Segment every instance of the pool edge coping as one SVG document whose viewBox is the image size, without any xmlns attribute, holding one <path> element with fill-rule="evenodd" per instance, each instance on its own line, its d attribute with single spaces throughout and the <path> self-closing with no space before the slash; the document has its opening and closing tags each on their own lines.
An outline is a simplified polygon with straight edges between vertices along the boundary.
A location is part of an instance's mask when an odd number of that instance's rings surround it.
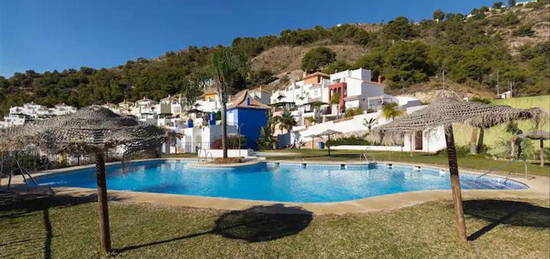
<svg viewBox="0 0 550 259">
<path fill-rule="evenodd" d="M 451 200 L 451 190 L 426 190 L 389 194 L 348 201 L 311 203 L 301 202 L 287 202 L 267 201 L 188 195 L 140 192 L 113 190 L 108 190 L 110 199 L 121 202 L 155 204 L 168 206 L 228 210 L 240 210 L 255 206 L 261 206 L 277 204 L 282 204 L 286 206 L 298 206 L 308 210 L 317 215 L 332 214 L 361 213 L 393 210 L 408 207 L 427 202 L 441 200 Z M 518 179 L 514 176 L 510 176 L 510 179 L 530 187 L 528 189 L 514 190 L 461 190 L 465 199 L 510 198 L 531 198 L 548 199 L 550 195 L 550 177 L 540 176 L 531 176 L 533 179 Z M 58 195 L 82 196 L 96 193 L 95 188 L 65 187 L 42 187 L 53 190 Z M 37 177 L 64 173 L 76 170 L 86 169 L 95 167 L 95 164 L 43 171 L 32 176 Z M 304 161 L 257 161 L 257 162 L 294 164 L 311 163 L 327 165 L 352 164 L 360 165 L 364 163 Z M 435 165 L 415 164 L 385 161 L 381 164 L 392 164 L 402 166 L 419 166 L 428 168 L 449 170 L 446 168 Z M 189 158 L 156 158 L 135 160 L 130 162 L 165 161 L 175 160 L 188 161 L 197 161 L 197 159 Z M 22 178 L 19 174 L 12 182 L 16 189 L 22 185 L 24 189 L 40 189 L 41 187 L 29 187 L 24 184 Z M 464 169 L 459 170 L 472 174 L 482 174 L 484 171 Z M 121 164 L 121 162 L 112 162 L 105 164 L 109 166 Z M 503 175 L 493 174 L 487 174 L 492 177 L 504 177 Z"/>
</svg>

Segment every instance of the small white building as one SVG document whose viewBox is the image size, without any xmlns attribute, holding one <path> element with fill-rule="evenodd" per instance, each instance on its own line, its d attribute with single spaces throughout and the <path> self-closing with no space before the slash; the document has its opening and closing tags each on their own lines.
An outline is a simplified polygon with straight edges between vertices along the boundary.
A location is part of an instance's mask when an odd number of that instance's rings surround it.
<svg viewBox="0 0 550 259">
<path fill-rule="evenodd" d="M 306 121 L 318 121 L 323 122 L 329 120 L 337 119 L 342 117 L 346 110 L 359 108 L 365 112 L 375 112 L 382 109 L 383 104 L 392 102 L 398 103 L 401 108 L 411 107 L 421 105 L 418 99 L 411 97 L 394 97 L 384 93 L 385 86 L 380 80 L 376 81 L 372 81 L 372 71 L 366 69 L 361 68 L 353 70 L 348 70 L 328 75 L 318 72 L 304 76 L 303 80 L 292 83 L 284 89 L 275 90 L 271 96 L 271 104 L 276 107 L 274 115 L 279 115 L 285 111 L 289 111 L 298 123 L 298 125 L 306 125 Z"/>
<path fill-rule="evenodd" d="M 66 115 L 72 113 L 76 112 L 77 108 L 63 104 L 58 104 L 51 108 L 31 102 L 32 103 L 27 103 L 21 106 L 16 106 L 10 107 L 8 115 L 4 116 L 3 121 L 0 121 L 0 128 L 7 128 L 12 126 L 16 126 L 23 125 L 28 121 L 40 120 L 56 116 Z"/>
<path fill-rule="evenodd" d="M 500 99 L 509 99 L 513 97 L 512 95 L 512 91 L 506 91 L 502 93 L 498 96 L 499 98 Z"/>
<path fill-rule="evenodd" d="M 338 105 L 340 112 L 344 112 L 346 109 L 355 108 L 361 108 L 364 110 L 369 110 L 369 99 L 386 97 L 384 93 L 385 85 L 379 82 L 372 82 L 372 71 L 361 68 L 354 70 L 348 70 L 330 75 L 331 84 L 329 87 L 329 98 L 332 102 L 332 96 L 338 95 L 339 99 Z"/>
</svg>

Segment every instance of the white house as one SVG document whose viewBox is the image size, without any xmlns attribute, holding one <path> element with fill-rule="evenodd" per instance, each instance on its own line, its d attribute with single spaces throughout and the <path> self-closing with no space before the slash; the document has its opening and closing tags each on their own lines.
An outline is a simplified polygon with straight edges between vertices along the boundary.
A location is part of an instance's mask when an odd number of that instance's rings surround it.
<svg viewBox="0 0 550 259">
<path fill-rule="evenodd" d="M 75 107 L 70 106 L 63 103 L 61 104 L 56 105 L 52 108 L 49 108 L 49 111 L 51 115 L 58 116 L 65 115 L 73 113 L 77 111 L 77 108 Z"/>
<path fill-rule="evenodd" d="M 338 131 L 346 135 L 363 134 L 368 131 L 367 127 L 363 124 L 364 121 L 372 118 L 376 119 L 375 127 L 391 122 L 391 120 L 385 119 L 381 111 L 369 113 L 358 115 L 348 119 L 330 121 L 306 127 L 302 126 L 295 127 L 288 144 L 294 143 L 298 143 L 310 148 L 315 148 L 315 142 L 323 141 L 319 138 L 311 137 L 317 134 L 330 129 Z M 425 152 L 435 152 L 445 148 L 445 140 L 443 128 L 439 128 L 431 130 L 426 130 L 422 132 L 418 132 L 413 135 L 407 134 L 404 137 L 403 145 L 399 146 L 346 146 L 340 148 L 347 149 L 352 149 L 384 151 L 402 151 Z M 403 108 L 407 114 L 424 108 L 426 106 L 414 106 L 412 107 Z"/>
<path fill-rule="evenodd" d="M 331 86 L 329 84 L 329 99 L 333 100 L 331 96 L 338 95 L 339 99 L 338 105 L 340 112 L 344 112 L 346 109 L 353 108 L 361 108 L 364 110 L 369 110 L 369 99 L 376 98 L 384 98 L 385 96 L 384 91 L 385 85 L 379 82 L 372 82 L 372 71 L 361 68 L 354 70 L 348 70 L 330 75 Z"/>
<path fill-rule="evenodd" d="M 4 120 L 0 122 L 0 128 L 5 128 L 13 126 L 17 126 L 25 124 L 28 121 L 39 120 L 56 116 L 64 115 L 76 112 L 77 108 L 63 104 L 58 104 L 51 108 L 31 102 L 32 103 L 27 103 L 21 106 L 16 106 L 10 107 L 8 115 L 4 116 Z"/>
<path fill-rule="evenodd" d="M 372 81 L 372 74 L 371 70 L 361 68 L 353 70 L 348 70 L 328 75 L 318 72 L 304 76 L 303 80 L 292 83 L 284 89 L 275 90 L 271 96 L 271 104 L 276 107 L 274 115 L 279 115 L 285 111 L 290 111 L 293 116 L 299 125 L 306 125 L 306 120 L 322 122 L 329 120 L 340 118 L 347 109 L 359 108 L 366 112 L 375 112 L 381 109 L 383 104 L 391 102 L 398 103 L 401 108 L 411 107 L 420 105 L 420 101 L 412 97 L 394 97 L 384 93 L 385 85 L 378 80 L 377 82 Z"/>
<path fill-rule="evenodd" d="M 271 104 L 282 103 L 295 103 L 297 106 L 316 101 L 320 102 L 329 103 L 328 88 L 330 83 L 329 76 L 323 73 L 317 72 L 316 73 L 305 75 L 301 81 L 291 83 L 290 85 L 283 89 L 273 91 L 270 97 Z"/>
</svg>

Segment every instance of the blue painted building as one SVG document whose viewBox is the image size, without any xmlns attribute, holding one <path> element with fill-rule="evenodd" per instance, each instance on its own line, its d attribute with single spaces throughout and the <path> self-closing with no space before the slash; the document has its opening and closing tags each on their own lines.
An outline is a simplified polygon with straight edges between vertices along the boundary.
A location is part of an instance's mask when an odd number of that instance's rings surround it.
<svg viewBox="0 0 550 259">
<path fill-rule="evenodd" d="M 258 146 L 257 142 L 260 134 L 260 128 L 268 126 L 268 112 L 270 108 L 268 105 L 263 104 L 249 95 L 248 90 L 246 90 L 236 95 L 236 97 L 228 104 L 227 111 L 227 117 L 228 125 L 234 125 L 238 127 L 238 131 L 241 136 L 245 136 L 247 140 L 247 147 L 252 149 L 257 150 Z"/>
</svg>

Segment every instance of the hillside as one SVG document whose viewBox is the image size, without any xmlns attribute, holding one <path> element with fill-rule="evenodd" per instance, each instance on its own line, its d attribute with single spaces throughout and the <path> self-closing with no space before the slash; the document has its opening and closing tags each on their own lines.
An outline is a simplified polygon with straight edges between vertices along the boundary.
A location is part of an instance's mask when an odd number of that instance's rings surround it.
<svg viewBox="0 0 550 259">
<path fill-rule="evenodd" d="M 433 90 L 448 89 L 486 97 L 493 97 L 498 83 L 502 90 L 513 84 L 516 96 L 550 94 L 550 1 L 545 0 L 523 6 L 508 8 L 477 7 L 469 15 L 454 13 L 434 13 L 434 19 L 413 22 L 404 17 L 398 17 L 385 24 L 346 24 L 328 28 L 318 26 L 308 29 L 286 30 L 279 34 L 254 38 L 237 38 L 229 46 L 244 53 L 250 58 L 251 72 L 242 87 L 255 87 L 259 85 L 267 85 L 266 89 L 284 86 L 293 80 L 299 80 L 303 74 L 301 70 L 303 55 L 319 47 L 326 47 L 335 54 L 335 61 L 327 65 L 317 66 L 317 70 L 326 71 L 330 67 L 332 71 L 361 67 L 371 69 L 375 75 L 383 77 L 388 86 L 387 91 L 394 94 L 407 93 L 428 96 Z M 30 70 L 15 74 L 9 78 L 0 77 L 0 114 L 5 113 L 10 106 L 32 101 L 46 105 L 52 105 L 63 102 L 77 107 L 108 102 L 115 103 L 125 100 L 135 100 L 144 96 L 159 99 L 171 94 L 182 93 L 190 103 L 202 93 L 196 82 L 208 79 L 207 69 L 210 54 L 225 46 L 210 47 L 190 47 L 184 50 L 170 51 L 157 58 L 132 60 L 122 65 L 111 68 L 94 69 L 86 67 L 40 73 Z"/>
<path fill-rule="evenodd" d="M 337 60 L 341 60 L 350 63 L 355 61 L 367 52 L 368 48 L 364 46 L 355 44 L 347 44 L 333 45 L 328 42 L 320 42 L 306 46 L 278 46 L 262 52 L 262 53 L 255 57 L 251 61 L 252 69 L 257 70 L 265 69 L 271 71 L 276 75 L 287 72 L 301 69 L 301 61 L 306 52 L 314 48 L 321 46 L 326 47 L 334 51 L 337 55 Z"/>
</svg>

